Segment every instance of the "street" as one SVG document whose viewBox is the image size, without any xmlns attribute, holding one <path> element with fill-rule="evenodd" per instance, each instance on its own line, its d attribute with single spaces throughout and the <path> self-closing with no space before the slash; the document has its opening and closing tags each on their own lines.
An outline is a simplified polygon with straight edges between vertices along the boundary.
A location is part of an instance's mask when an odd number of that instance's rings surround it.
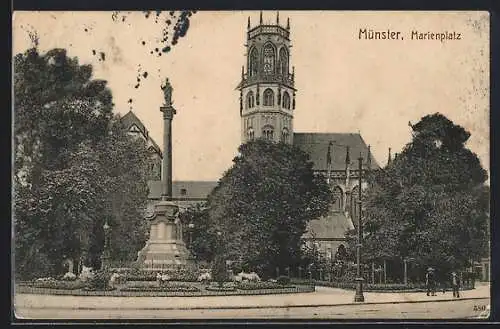
<svg viewBox="0 0 500 329">
<path fill-rule="evenodd" d="M 439 302 L 410 303 L 354 305 L 297 307 L 283 308 L 220 309 L 175 310 L 113 309 L 100 310 L 84 309 L 73 309 L 39 308 L 41 309 L 17 307 L 17 317 L 44 319 L 300 319 L 304 318 L 311 319 L 471 319 L 478 318 L 483 312 L 474 309 L 483 309 L 489 305 L 489 298 L 471 300 L 458 300 Z"/>
</svg>

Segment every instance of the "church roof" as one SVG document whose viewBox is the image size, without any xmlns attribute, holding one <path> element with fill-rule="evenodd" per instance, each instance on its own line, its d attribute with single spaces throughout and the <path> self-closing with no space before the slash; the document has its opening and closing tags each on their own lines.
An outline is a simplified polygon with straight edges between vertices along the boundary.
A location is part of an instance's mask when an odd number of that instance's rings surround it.
<svg viewBox="0 0 500 329">
<path fill-rule="evenodd" d="M 314 170 L 327 170 L 327 156 L 329 143 L 333 140 L 334 144 L 331 154 L 332 158 L 332 170 L 345 170 L 346 164 L 346 146 L 349 146 L 349 150 L 351 163 L 351 169 L 356 169 L 360 152 L 365 159 L 368 153 L 368 148 L 365 142 L 359 133 L 294 133 L 293 144 L 309 154 L 311 160 L 314 164 Z M 380 168 L 375 158 L 371 154 L 371 169 L 378 169 Z M 362 163 L 366 166 L 366 158 Z"/>
<path fill-rule="evenodd" d="M 146 128 L 138 117 L 134 114 L 132 110 L 129 111 L 129 112 L 124 115 L 121 119 L 122 124 L 128 129 L 133 125 L 135 124 L 139 129 L 144 136 L 147 136 L 147 130 Z"/>
<path fill-rule="evenodd" d="M 345 239 L 345 233 L 349 230 L 354 229 L 351 219 L 346 216 L 343 212 L 334 211 L 330 211 L 327 215 L 318 219 L 311 220 L 308 224 L 306 232 L 304 236 L 309 238 L 313 237 L 316 239 Z"/>
<path fill-rule="evenodd" d="M 122 124 L 126 127 L 125 128 L 129 130 L 131 126 L 135 125 L 141 132 L 147 141 L 149 141 L 154 149 L 160 156 L 162 159 L 162 153 L 159 147 L 155 141 L 149 136 L 149 132 L 141 121 L 135 114 L 131 109 L 129 112 L 124 115 L 121 119 Z"/>
<path fill-rule="evenodd" d="M 205 200 L 214 188 L 216 187 L 217 183 L 216 181 L 173 181 L 172 186 L 172 197 L 176 199 L 188 199 Z M 161 181 L 148 181 L 149 191 L 148 199 L 160 199 L 162 190 Z"/>
</svg>

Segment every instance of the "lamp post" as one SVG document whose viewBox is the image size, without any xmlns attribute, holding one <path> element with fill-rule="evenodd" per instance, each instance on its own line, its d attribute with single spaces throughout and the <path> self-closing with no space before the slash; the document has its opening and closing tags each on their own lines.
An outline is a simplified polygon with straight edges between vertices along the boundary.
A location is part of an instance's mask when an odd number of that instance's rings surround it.
<svg viewBox="0 0 500 329">
<path fill-rule="evenodd" d="M 363 159 L 361 156 L 358 158 L 359 164 L 359 178 L 358 201 L 358 205 L 359 209 L 358 216 L 358 223 L 356 252 L 357 264 L 357 277 L 355 280 L 357 284 L 356 287 L 356 291 L 354 299 L 355 302 L 364 302 L 363 287 L 363 282 L 364 280 L 362 276 L 361 269 L 361 257 L 362 235 L 362 205 L 361 201 L 362 195 L 362 163 Z"/>
<path fill-rule="evenodd" d="M 193 223 L 189 223 L 188 225 L 189 237 L 189 247 L 193 246 L 192 245 L 192 238 L 193 232 L 195 225 Z"/>
<path fill-rule="evenodd" d="M 218 283 L 219 288 L 222 288 L 224 280 L 226 268 L 222 253 L 222 233 L 221 231 L 217 231 L 216 236 L 217 234 L 217 253 L 215 261 L 215 272 L 216 276 L 214 278 Z"/>
<path fill-rule="evenodd" d="M 105 269 L 109 267 L 110 256 L 109 243 L 109 234 L 111 229 L 107 221 L 107 219 L 103 227 L 104 231 L 104 244 L 103 253 L 101 257 L 102 264 L 102 268 Z"/>
</svg>

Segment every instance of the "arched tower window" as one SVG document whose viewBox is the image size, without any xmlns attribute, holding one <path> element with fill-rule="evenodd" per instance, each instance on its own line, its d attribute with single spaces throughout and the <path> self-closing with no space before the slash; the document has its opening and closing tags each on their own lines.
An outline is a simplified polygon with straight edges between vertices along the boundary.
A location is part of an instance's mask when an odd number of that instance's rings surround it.
<svg viewBox="0 0 500 329">
<path fill-rule="evenodd" d="M 289 138 L 289 131 L 286 127 L 284 129 L 283 127 L 282 133 L 282 137 L 281 135 L 282 142 L 288 142 Z"/>
<path fill-rule="evenodd" d="M 338 186 L 336 186 L 333 191 L 333 210 L 336 211 L 340 211 L 342 210 L 343 202 L 343 193 L 342 189 Z"/>
<path fill-rule="evenodd" d="M 272 91 L 273 90 L 269 88 L 265 90 L 263 96 L 264 97 L 263 104 L 265 106 L 274 106 L 274 92 Z"/>
<path fill-rule="evenodd" d="M 272 126 L 268 125 L 264 126 L 263 129 L 262 134 L 263 138 L 264 138 L 268 140 L 273 140 L 274 138 L 274 128 Z"/>
<path fill-rule="evenodd" d="M 282 47 L 279 52 L 279 71 L 283 76 L 287 76 L 288 72 L 289 60 L 288 52 L 285 47 Z"/>
<path fill-rule="evenodd" d="M 249 72 L 250 76 L 253 76 L 257 74 L 258 72 L 258 52 L 256 48 L 252 48 L 250 52 L 249 58 L 249 62 L 248 66 L 249 68 Z"/>
<path fill-rule="evenodd" d="M 276 54 L 274 46 L 270 43 L 268 43 L 264 46 L 263 53 L 263 62 L 264 74 L 273 74 L 275 71 Z"/>
<path fill-rule="evenodd" d="M 247 139 L 249 140 L 253 140 L 254 138 L 254 132 L 253 128 L 248 128 L 247 133 Z"/>
<path fill-rule="evenodd" d="M 285 91 L 283 95 L 283 99 L 282 104 L 283 104 L 283 108 L 288 109 L 290 109 L 290 95 Z"/>
<path fill-rule="evenodd" d="M 254 106 L 254 95 L 252 91 L 250 91 L 247 93 L 246 102 L 246 108 L 253 108 Z"/>
</svg>

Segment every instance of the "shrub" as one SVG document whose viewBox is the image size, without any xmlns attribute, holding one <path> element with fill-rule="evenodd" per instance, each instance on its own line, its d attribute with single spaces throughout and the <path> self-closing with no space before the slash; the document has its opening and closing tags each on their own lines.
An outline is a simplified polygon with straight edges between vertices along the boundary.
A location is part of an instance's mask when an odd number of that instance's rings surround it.
<svg viewBox="0 0 500 329">
<path fill-rule="evenodd" d="M 290 283 L 290 278 L 287 276 L 279 276 L 277 279 L 277 283 L 283 285 L 291 284 Z"/>
<path fill-rule="evenodd" d="M 270 282 L 254 282 L 246 281 L 248 282 L 243 282 L 238 284 L 238 289 L 245 290 L 250 290 L 271 289 L 278 289 L 289 288 L 293 288 L 293 286 L 287 286 L 282 284 Z"/>
<path fill-rule="evenodd" d="M 109 284 L 110 282 L 111 277 L 111 273 L 109 271 L 103 270 L 99 270 L 94 273 L 94 275 L 87 280 L 87 284 L 86 286 L 87 290 L 108 290 L 111 288 Z"/>
</svg>

